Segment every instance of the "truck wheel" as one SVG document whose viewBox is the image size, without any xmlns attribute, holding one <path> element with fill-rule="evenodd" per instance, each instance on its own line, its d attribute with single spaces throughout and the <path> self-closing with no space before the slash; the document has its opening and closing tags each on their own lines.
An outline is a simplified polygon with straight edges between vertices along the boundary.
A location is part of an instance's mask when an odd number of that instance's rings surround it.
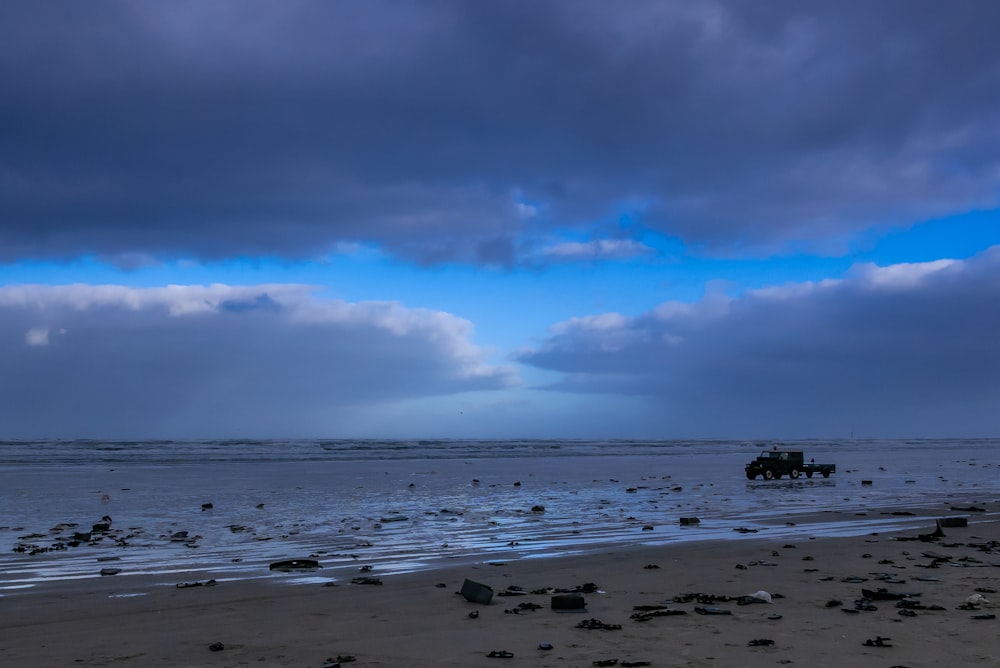
<svg viewBox="0 0 1000 668">
<path fill-rule="evenodd" d="M 813 472 L 811 471 L 807 471 L 806 474 L 807 478 L 812 478 L 813 476 Z"/>
<path fill-rule="evenodd" d="M 793 467 L 791 469 L 789 473 L 790 478 L 794 479 L 798 478 L 800 473 L 798 469 Z"/>
<path fill-rule="evenodd" d="M 748 471 L 747 470 L 746 475 L 747 479 L 752 480 L 756 479 L 756 474 L 752 472 Z"/>
<path fill-rule="evenodd" d="M 774 477 L 774 472 L 770 469 L 765 469 L 763 473 L 764 479 L 767 480 L 772 480 Z"/>
<path fill-rule="evenodd" d="M 827 479 L 830 475 L 830 471 L 826 469 L 825 468 L 822 472 L 822 476 Z"/>
</svg>

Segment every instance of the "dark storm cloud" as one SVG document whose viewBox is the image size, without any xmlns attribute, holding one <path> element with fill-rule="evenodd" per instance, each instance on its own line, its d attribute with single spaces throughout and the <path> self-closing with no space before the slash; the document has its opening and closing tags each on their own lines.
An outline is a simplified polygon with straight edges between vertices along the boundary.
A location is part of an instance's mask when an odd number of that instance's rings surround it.
<svg viewBox="0 0 1000 668">
<path fill-rule="evenodd" d="M 554 388 L 573 392 L 629 394 L 649 397 L 656 424 L 672 433 L 707 435 L 845 435 L 848 430 L 887 435 L 986 435 L 1000 428 L 1000 346 L 996 345 L 1000 322 L 1000 246 L 969 260 L 887 266 L 859 265 L 847 279 L 756 290 L 737 298 L 713 293 L 697 304 L 665 304 L 635 319 L 613 314 L 576 319 L 558 325 L 536 349 L 520 353 L 519 362 L 565 373 L 565 379 Z"/>
<path fill-rule="evenodd" d="M 515 380 L 510 369 L 488 365 L 479 349 L 470 342 L 470 323 L 445 313 L 374 302 L 354 304 L 317 299 L 301 286 L 208 287 L 190 286 L 136 290 L 119 286 L 10 286 L 0 288 L 0 364 L 5 381 L 0 388 L 0 419 L 9 437 L 124 437 L 158 435 L 193 437 L 218 434 L 259 433 L 291 435 L 337 433 L 353 413 L 373 404 L 510 386 Z"/>
<path fill-rule="evenodd" d="M 327 252 L 338 241 L 370 241 L 423 263 L 456 260 L 504 265 L 540 253 L 536 241 L 562 228 L 582 228 L 596 240 L 613 236 L 617 216 L 631 213 L 648 226 L 713 251 L 773 247 L 789 241 L 835 246 L 850 232 L 876 223 L 898 224 L 977 207 L 996 207 L 1000 182 L 1000 4 L 987 2 L 630 2 L 625 4 L 580 0 L 561 2 L 5 2 L 0 20 L 0 259 L 77 255 L 307 256 Z"/>
</svg>

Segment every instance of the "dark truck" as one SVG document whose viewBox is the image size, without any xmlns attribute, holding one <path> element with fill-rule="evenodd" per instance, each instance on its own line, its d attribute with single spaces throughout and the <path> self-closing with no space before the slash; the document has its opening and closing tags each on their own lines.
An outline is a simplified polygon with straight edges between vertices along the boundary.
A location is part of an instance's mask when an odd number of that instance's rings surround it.
<svg viewBox="0 0 1000 668">
<path fill-rule="evenodd" d="M 758 475 L 762 475 L 765 480 L 778 479 L 787 474 L 791 479 L 797 479 L 802 472 L 810 479 L 814 473 L 819 473 L 825 478 L 836 470 L 835 464 L 817 464 L 813 461 L 805 462 L 802 451 L 782 450 L 773 449 L 763 451 L 755 460 L 746 465 L 745 470 L 747 478 L 751 480 L 755 479 Z"/>
</svg>

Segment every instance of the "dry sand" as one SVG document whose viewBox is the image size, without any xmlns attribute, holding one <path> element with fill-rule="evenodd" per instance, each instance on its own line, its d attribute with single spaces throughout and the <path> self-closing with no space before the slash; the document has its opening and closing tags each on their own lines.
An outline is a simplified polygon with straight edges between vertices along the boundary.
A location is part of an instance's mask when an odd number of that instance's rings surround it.
<svg viewBox="0 0 1000 668">
<path fill-rule="evenodd" d="M 975 518 L 968 528 L 946 529 L 947 537 L 933 543 L 895 540 L 917 535 L 921 530 L 836 539 L 768 540 L 765 531 L 724 541 L 604 552 L 584 556 L 524 560 L 382 577 L 384 585 L 290 585 L 279 580 L 220 582 L 217 586 L 180 589 L 121 576 L 48 586 L 27 594 L 9 593 L 0 599 L 0 666 L 268 666 L 323 667 L 339 656 L 356 658 L 341 666 L 593 666 L 595 661 L 647 662 L 652 666 L 930 667 L 944 665 L 1000 665 L 1000 620 L 973 618 L 994 613 L 990 602 L 968 611 L 958 607 L 978 590 L 986 599 L 1000 601 L 1000 546 L 990 551 L 968 545 L 1000 540 L 1000 523 Z M 472 604 L 456 594 L 466 577 L 493 587 L 497 595 L 513 585 L 527 591 L 595 583 L 600 591 L 586 594 L 586 612 L 555 612 L 549 608 L 551 595 L 495 596 L 489 605 Z M 873 601 L 878 610 L 852 612 L 863 588 L 921 594 L 911 600 L 944 610 L 915 610 L 915 616 L 900 616 L 896 601 Z M 711 603 L 730 615 L 701 615 L 694 611 L 704 603 L 672 601 L 679 595 L 693 593 L 737 597 L 760 591 L 772 594 L 772 604 Z M 662 604 L 687 614 L 632 620 L 634 605 Z M 577 624 L 594 618 L 621 630 L 580 629 Z M 505 612 L 532 601 L 543 609 L 517 614 Z M 882 636 L 891 647 L 866 646 L 864 642 Z M 934 569 L 928 552 L 950 557 Z M 488 658 L 490 651 L 512 652 L 513 658 Z M 750 646 L 749 642 L 767 639 L 774 645 Z M 210 651 L 212 643 L 223 643 L 224 650 Z"/>
</svg>

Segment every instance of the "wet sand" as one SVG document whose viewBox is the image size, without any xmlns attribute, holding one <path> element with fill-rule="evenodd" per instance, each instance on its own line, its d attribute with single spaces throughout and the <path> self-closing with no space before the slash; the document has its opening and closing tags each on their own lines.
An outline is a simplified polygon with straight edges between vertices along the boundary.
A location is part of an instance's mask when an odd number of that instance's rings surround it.
<svg viewBox="0 0 1000 668">
<path fill-rule="evenodd" d="M 220 581 L 214 586 L 179 588 L 141 577 L 112 576 L 43 586 L 29 593 L 7 592 L 0 600 L 0 666 L 331 666 L 340 655 L 342 666 L 593 666 L 595 661 L 657 666 L 880 666 L 996 665 L 1000 660 L 1000 620 L 974 618 L 994 614 L 993 603 L 1000 598 L 1000 522 L 973 516 L 967 528 L 947 528 L 945 537 L 930 543 L 907 539 L 934 528 L 843 538 L 772 540 L 763 532 L 721 541 L 604 551 L 584 556 L 530 559 L 383 576 L 376 570 L 356 576 L 381 578 L 382 585 L 351 584 L 351 577 L 325 583 L 322 568 L 308 584 L 292 585 L 284 579 Z M 571 589 L 593 582 L 598 591 L 584 594 L 585 612 L 557 612 L 549 608 L 553 593 L 529 593 L 545 589 Z M 903 615 L 895 600 L 871 600 L 876 610 L 854 611 L 864 588 L 909 594 L 914 608 Z M 468 602 L 457 593 L 466 578 L 491 586 L 496 594 L 489 605 Z M 685 613 L 634 620 L 635 606 L 662 606 Z M 772 595 L 772 602 L 740 605 L 736 598 L 762 591 Z M 989 601 L 966 610 L 958 607 L 977 593 Z M 621 629 L 577 628 L 588 619 Z M 500 596 L 512 586 L 528 593 L 521 596 Z M 697 609 L 726 612 L 731 614 L 698 614 Z M 522 604 L 536 604 L 542 608 L 528 612 Z M 513 654 L 510 658 L 488 656 L 490 652 Z M 864 644 L 881 637 L 883 646 Z"/>
</svg>

